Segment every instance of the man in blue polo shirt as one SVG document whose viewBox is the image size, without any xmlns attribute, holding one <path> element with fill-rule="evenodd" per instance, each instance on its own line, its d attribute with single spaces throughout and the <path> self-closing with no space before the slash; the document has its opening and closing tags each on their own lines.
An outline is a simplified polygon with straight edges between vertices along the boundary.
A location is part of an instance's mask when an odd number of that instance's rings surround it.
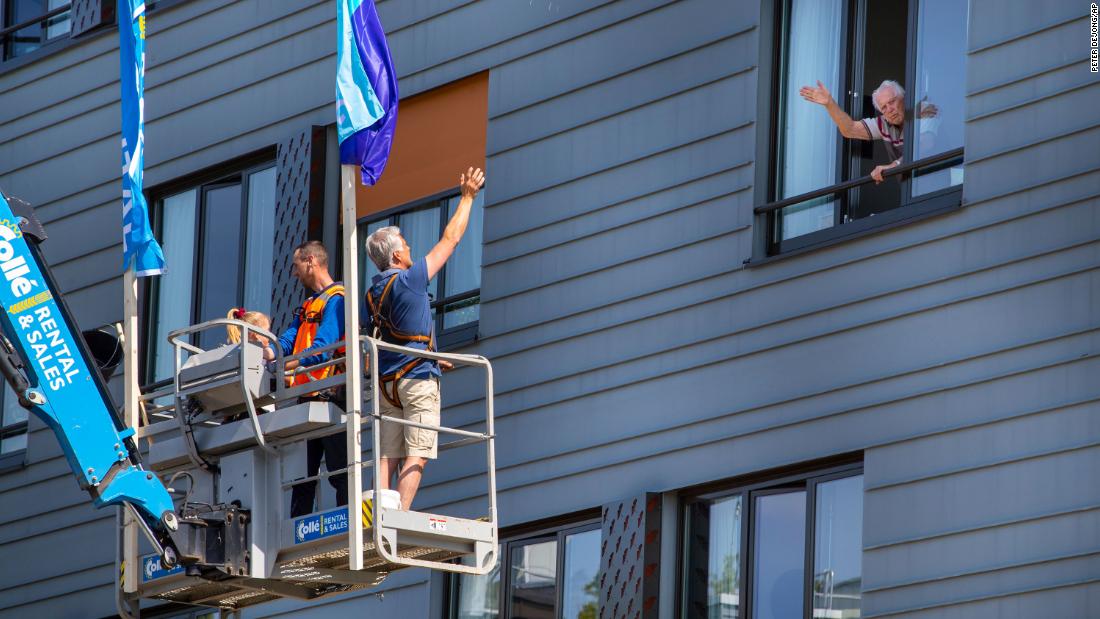
<svg viewBox="0 0 1100 619">
<path fill-rule="evenodd" d="M 427 289 L 429 281 L 440 271 L 453 252 L 467 227 L 471 207 L 484 182 L 484 175 L 480 169 L 469 168 L 460 178 L 461 199 L 440 240 L 426 256 L 413 263 L 408 245 L 396 226 L 384 227 L 374 232 L 367 240 L 367 254 L 381 272 L 373 277 L 364 306 L 373 335 L 383 341 L 423 350 L 435 350 L 434 321 Z M 380 397 L 381 414 L 432 426 L 440 425 L 439 364 L 434 361 L 388 351 L 379 351 Z M 437 431 L 382 421 L 380 436 L 381 489 L 390 489 L 392 475 L 396 474 L 402 509 L 408 510 L 418 489 L 426 462 L 437 457 Z"/>
</svg>

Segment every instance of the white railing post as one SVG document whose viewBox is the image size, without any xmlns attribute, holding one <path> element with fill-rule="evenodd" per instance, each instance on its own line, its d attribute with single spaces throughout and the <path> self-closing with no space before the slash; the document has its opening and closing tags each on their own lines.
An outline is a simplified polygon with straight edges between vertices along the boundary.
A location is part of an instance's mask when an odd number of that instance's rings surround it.
<svg viewBox="0 0 1100 619">
<path fill-rule="evenodd" d="M 123 289 L 124 299 L 123 343 L 124 381 L 124 420 L 127 427 L 135 430 L 134 441 L 140 451 L 140 390 L 138 376 L 138 295 L 136 274 L 132 268 L 127 268 L 124 273 Z M 141 569 L 138 559 L 138 529 L 129 510 L 120 508 L 122 552 L 121 562 L 125 565 L 122 587 L 124 593 L 135 593 L 138 589 L 138 575 Z"/>
<path fill-rule="evenodd" d="M 348 520 L 349 570 L 362 570 L 364 533 L 361 511 L 363 503 L 361 429 L 361 397 L 362 367 L 359 340 L 359 323 L 358 246 L 356 201 L 357 177 L 360 168 L 355 165 L 341 165 L 341 204 L 343 228 L 343 275 L 345 290 L 345 342 L 347 445 Z"/>
</svg>

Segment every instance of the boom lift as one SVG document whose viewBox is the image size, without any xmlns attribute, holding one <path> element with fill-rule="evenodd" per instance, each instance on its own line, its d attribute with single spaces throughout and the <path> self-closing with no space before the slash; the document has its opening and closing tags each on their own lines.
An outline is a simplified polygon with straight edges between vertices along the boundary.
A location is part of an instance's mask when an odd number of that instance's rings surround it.
<svg viewBox="0 0 1100 619">
<path fill-rule="evenodd" d="M 0 194 L 0 271 L 6 276 L 0 294 L 5 316 L 0 371 L 24 404 L 53 430 L 81 486 L 90 493 L 96 506 L 125 505 L 118 563 L 123 576 L 118 592 L 120 615 L 138 615 L 143 597 L 235 611 L 247 606 L 281 598 L 306 599 L 376 586 L 394 569 L 417 567 L 483 575 L 496 566 L 497 552 L 492 366 L 484 357 L 410 349 L 359 336 L 343 357 L 333 354 L 325 364 L 286 371 L 287 362 L 323 351 L 277 356 L 273 365 L 264 364 L 260 347 L 248 341 L 251 333 L 275 340 L 274 334 L 238 320 L 215 320 L 174 331 L 167 337 L 175 357 L 172 379 L 148 386 L 139 397 L 146 420 L 141 428 L 128 427 L 113 405 L 93 357 L 58 292 L 37 246 L 46 237 L 28 205 L 10 205 Z M 484 371 L 484 420 L 467 429 L 439 427 L 440 451 L 481 446 L 486 457 L 485 511 L 472 516 L 405 511 L 364 489 L 363 468 L 373 469 L 373 488 L 379 487 L 379 425 L 385 423 L 430 427 L 378 415 L 378 350 L 392 350 Z M 289 515 L 289 491 L 295 484 L 321 481 L 343 472 L 348 478 L 348 504 L 293 518 Z M 306 440 L 347 430 L 347 468 L 305 477 Z M 347 333 L 358 333 L 358 287 L 354 204 L 344 204 L 344 225 Z M 200 335 L 232 324 L 242 329 L 241 345 L 200 348 Z M 300 400 L 303 395 L 339 387 L 349 393 L 347 412 L 330 402 Z M 346 371 L 317 381 L 307 372 L 339 363 Z M 132 531 L 143 530 L 153 553 L 141 554 Z M 284 378 L 297 372 L 311 377 L 308 383 L 288 387 Z M 369 359 L 367 389 L 361 389 L 364 353 Z M 137 440 L 147 438 L 148 454 L 143 465 Z M 355 174 L 345 168 L 342 182 L 350 183 Z M 326 349 L 331 353 L 346 344 L 340 341 Z M 362 428 L 361 415 L 370 415 L 368 428 Z M 371 441 L 364 441 L 363 430 L 370 429 Z"/>
</svg>

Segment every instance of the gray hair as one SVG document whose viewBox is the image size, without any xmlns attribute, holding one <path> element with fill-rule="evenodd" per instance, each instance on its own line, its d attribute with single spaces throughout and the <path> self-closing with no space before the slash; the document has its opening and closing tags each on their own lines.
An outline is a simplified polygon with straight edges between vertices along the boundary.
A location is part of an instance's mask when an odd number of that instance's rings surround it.
<svg viewBox="0 0 1100 619">
<path fill-rule="evenodd" d="M 886 88 L 890 88 L 894 91 L 896 96 L 900 97 L 904 97 L 905 91 L 903 87 L 897 82 L 893 80 L 885 80 L 872 92 L 872 103 L 877 112 L 882 112 L 876 99 L 877 99 L 878 94 Z"/>
<path fill-rule="evenodd" d="M 387 226 L 377 230 L 368 237 L 366 244 L 367 253 L 371 260 L 380 271 L 384 271 L 390 268 L 393 253 L 401 249 L 400 230 L 398 226 Z"/>
</svg>

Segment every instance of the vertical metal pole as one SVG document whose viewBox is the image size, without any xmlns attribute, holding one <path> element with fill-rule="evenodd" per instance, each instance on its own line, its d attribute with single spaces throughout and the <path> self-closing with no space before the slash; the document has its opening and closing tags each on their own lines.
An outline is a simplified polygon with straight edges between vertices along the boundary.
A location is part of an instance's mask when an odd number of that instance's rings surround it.
<svg viewBox="0 0 1100 619">
<path fill-rule="evenodd" d="M 355 165 L 341 165 L 341 200 L 343 235 L 343 267 L 345 295 L 346 400 L 347 404 L 348 496 L 349 570 L 362 570 L 364 533 L 361 512 L 363 501 L 361 431 L 361 407 L 362 357 L 359 342 L 359 310 L 358 261 L 359 243 L 357 233 L 356 190 L 359 167 Z"/>
<path fill-rule="evenodd" d="M 138 374 L 138 317 L 137 278 L 133 268 L 127 268 L 124 274 L 123 286 L 124 302 L 123 339 L 124 371 L 124 420 L 128 428 L 140 429 L 140 396 Z M 124 573 L 123 588 L 124 593 L 135 593 L 138 589 L 138 577 L 141 567 L 138 560 L 138 527 L 130 510 L 121 509 L 122 537 L 122 560 L 126 568 Z M 135 433 L 134 440 L 140 446 L 140 433 Z"/>
</svg>

